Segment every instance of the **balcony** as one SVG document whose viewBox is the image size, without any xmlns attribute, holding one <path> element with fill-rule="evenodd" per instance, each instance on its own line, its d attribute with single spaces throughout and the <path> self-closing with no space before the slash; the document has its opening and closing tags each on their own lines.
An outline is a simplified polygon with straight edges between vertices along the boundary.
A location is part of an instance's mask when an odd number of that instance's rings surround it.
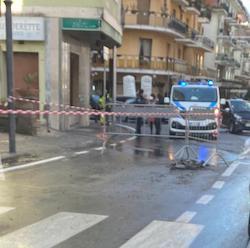
<svg viewBox="0 0 250 248">
<path fill-rule="evenodd" d="M 184 43 L 187 45 L 185 46 L 191 47 L 203 49 L 208 52 L 212 52 L 215 46 L 215 44 L 212 40 L 205 36 L 199 33 L 199 32 L 195 30 L 191 30 L 186 34 L 185 38 L 176 38 L 175 40 L 180 43 Z"/>
<path fill-rule="evenodd" d="M 173 2 L 174 2 L 178 5 L 184 6 L 188 6 L 189 2 L 188 4 L 188 0 L 173 0 Z"/>
<path fill-rule="evenodd" d="M 187 25 L 179 20 L 172 16 L 171 16 L 169 20 L 168 26 L 178 32 L 183 33 L 181 34 L 186 34 L 188 30 Z"/>
<path fill-rule="evenodd" d="M 197 37 L 196 35 L 196 40 L 197 42 L 203 44 L 201 45 L 210 50 L 213 50 L 215 47 L 215 42 L 208 38 L 208 37 L 202 35 L 200 36 L 199 34 Z"/>
<path fill-rule="evenodd" d="M 223 54 L 217 54 L 215 63 L 219 65 L 231 67 L 238 68 L 240 68 L 240 63 L 237 61 L 231 56 L 227 54 L 221 53 Z"/>
<path fill-rule="evenodd" d="M 127 55 L 117 54 L 117 69 L 118 73 L 140 73 L 157 74 L 164 75 L 183 74 L 195 76 L 206 76 L 205 71 L 196 67 L 191 65 L 186 61 L 170 57 L 151 57 L 131 55 Z M 97 70 L 97 68 L 103 68 L 103 62 L 99 56 L 94 56 L 92 62 L 93 67 Z M 104 69 L 100 69 L 101 72 Z"/>
<path fill-rule="evenodd" d="M 189 4 L 186 8 L 186 11 L 189 13 L 196 15 L 200 15 L 201 14 L 200 10 L 201 12 L 201 1 L 193 0 L 188 0 Z"/>
<path fill-rule="evenodd" d="M 223 14 L 227 16 L 229 12 L 229 8 L 227 4 L 225 3 L 219 3 L 217 4 L 212 6 L 214 11 L 222 12 Z"/>
<path fill-rule="evenodd" d="M 143 29 L 153 31 L 169 33 L 178 37 L 181 37 L 187 33 L 187 25 L 173 16 L 167 16 L 166 13 L 154 12 L 140 12 L 136 10 L 126 11 L 125 14 L 125 29 L 137 29 L 141 30 Z"/>
<path fill-rule="evenodd" d="M 207 8 L 203 8 L 205 9 L 201 9 L 201 11 L 198 21 L 201 23 L 206 24 L 210 22 L 212 15 L 211 10 Z"/>
</svg>

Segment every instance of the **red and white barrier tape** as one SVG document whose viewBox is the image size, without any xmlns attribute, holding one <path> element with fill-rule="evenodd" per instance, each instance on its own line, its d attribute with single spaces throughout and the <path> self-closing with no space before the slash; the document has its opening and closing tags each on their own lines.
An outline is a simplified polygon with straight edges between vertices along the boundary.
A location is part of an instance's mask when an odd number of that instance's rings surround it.
<svg viewBox="0 0 250 248">
<path fill-rule="evenodd" d="M 86 115 L 89 116 L 93 115 L 100 116 L 111 116 L 140 117 L 156 117 L 154 118 L 161 117 L 172 117 L 176 116 L 176 113 L 140 113 L 112 112 L 92 111 L 93 112 L 87 111 L 50 111 L 46 110 L 42 111 L 38 110 L 20 110 L 22 109 L 10 110 L 0 109 L 0 114 L 4 114 L 25 115 L 63 115 L 70 116 L 68 115 L 78 116 L 76 115 L 82 116 Z M 214 114 L 210 113 L 194 113 L 198 116 L 214 116 Z M 190 114 L 186 113 L 185 116 L 189 116 Z M 193 116 L 194 114 L 191 114 Z"/>
<path fill-rule="evenodd" d="M 52 103 L 46 103 L 39 100 L 35 100 L 18 97 L 19 98 L 15 97 L 12 97 L 12 96 L 8 98 L 8 101 L 16 101 L 32 103 L 37 104 L 41 104 L 45 106 L 55 107 L 59 107 L 65 109 L 79 110 L 86 111 L 96 111 L 93 109 L 89 108 L 79 107 L 75 106 L 67 105 Z"/>
</svg>

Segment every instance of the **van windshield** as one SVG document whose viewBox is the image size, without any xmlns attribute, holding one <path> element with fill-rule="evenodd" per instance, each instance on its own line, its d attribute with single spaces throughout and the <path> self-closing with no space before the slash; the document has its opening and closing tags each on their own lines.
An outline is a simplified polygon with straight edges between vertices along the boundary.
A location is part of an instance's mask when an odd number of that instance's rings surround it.
<svg viewBox="0 0 250 248">
<path fill-rule="evenodd" d="M 207 88 L 187 87 L 174 87 L 173 90 L 173 101 L 177 101 L 194 102 L 217 102 L 217 90 L 216 88 L 212 88 L 206 87 Z"/>
</svg>

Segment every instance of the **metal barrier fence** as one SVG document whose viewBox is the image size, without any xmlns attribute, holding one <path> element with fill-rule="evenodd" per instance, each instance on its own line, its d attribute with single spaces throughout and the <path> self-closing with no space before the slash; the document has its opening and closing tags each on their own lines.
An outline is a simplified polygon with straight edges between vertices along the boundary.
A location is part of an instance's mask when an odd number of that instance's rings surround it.
<svg viewBox="0 0 250 248">
<path fill-rule="evenodd" d="M 188 111 L 183 112 L 179 111 L 177 107 L 162 105 L 145 105 L 123 104 L 110 104 L 109 108 L 112 113 L 114 113 L 114 117 L 107 120 L 108 125 L 105 131 L 107 135 L 131 135 L 149 137 L 156 137 L 174 139 L 182 139 L 185 141 L 182 147 L 174 155 L 174 165 L 181 163 L 188 166 L 195 161 L 198 161 L 198 155 L 191 144 L 193 142 L 205 143 L 213 148 L 214 153 L 203 161 L 199 161 L 200 165 L 205 166 L 209 164 L 213 158 L 219 156 L 227 166 L 228 164 L 218 149 L 218 141 L 220 133 L 220 122 L 221 124 L 220 114 L 218 109 L 211 109 L 191 106 Z"/>
<path fill-rule="evenodd" d="M 99 137 L 103 142 L 103 148 L 107 146 L 108 137 L 115 135 L 155 137 L 170 139 L 181 139 L 185 141 L 180 143 L 182 147 L 174 155 L 175 166 L 178 163 L 188 164 L 198 160 L 198 156 L 191 142 L 205 143 L 211 146 L 215 151 L 211 155 L 201 162 L 202 166 L 207 166 L 215 156 L 219 156 L 228 166 L 227 162 L 223 157 L 218 148 L 218 142 L 220 135 L 220 126 L 221 122 L 219 109 L 211 109 L 192 106 L 186 111 L 180 111 L 177 107 L 169 105 L 144 104 L 131 104 L 117 103 L 115 104 L 107 104 L 106 109 L 102 111 L 70 106 L 59 106 L 60 110 L 34 110 L 32 104 L 28 106 L 24 105 L 25 109 L 10 110 L 0 109 L 0 115 L 7 115 L 10 113 L 14 114 L 21 118 L 23 122 L 25 121 L 27 127 L 32 130 L 33 124 L 33 120 L 36 124 L 39 117 L 44 116 L 49 121 L 51 115 L 63 116 L 65 118 L 71 116 L 78 118 L 82 116 L 90 117 L 91 116 L 98 117 L 94 119 L 102 120 L 103 130 Z M 36 101 L 24 99 L 18 99 L 16 100 L 32 103 L 41 103 Z M 55 105 L 49 104 L 53 107 Z"/>
</svg>

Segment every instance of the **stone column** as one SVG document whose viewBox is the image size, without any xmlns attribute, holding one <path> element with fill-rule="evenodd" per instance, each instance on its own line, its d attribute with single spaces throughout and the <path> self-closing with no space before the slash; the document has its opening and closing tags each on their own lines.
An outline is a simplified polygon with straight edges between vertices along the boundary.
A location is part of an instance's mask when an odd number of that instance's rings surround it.
<svg viewBox="0 0 250 248">
<path fill-rule="evenodd" d="M 80 73 L 79 84 L 79 90 L 80 104 L 82 107 L 89 108 L 90 90 L 90 83 L 91 63 L 91 57 L 90 48 L 89 44 L 85 44 L 81 46 L 80 63 L 80 68 L 79 75 Z M 89 116 L 82 116 L 81 119 L 80 124 L 83 126 L 89 126 Z"/>
<path fill-rule="evenodd" d="M 61 94 L 61 70 L 60 62 L 61 50 L 61 37 L 60 22 L 58 18 L 48 18 L 46 21 L 46 49 L 45 56 L 46 86 L 46 102 L 49 103 L 53 102 L 55 104 L 61 104 L 62 95 Z M 60 119 L 61 119 L 59 115 L 50 116 L 50 124 L 51 128 L 58 130 L 62 129 L 61 128 Z M 59 110 L 58 107 L 53 106 L 50 110 Z"/>
</svg>

